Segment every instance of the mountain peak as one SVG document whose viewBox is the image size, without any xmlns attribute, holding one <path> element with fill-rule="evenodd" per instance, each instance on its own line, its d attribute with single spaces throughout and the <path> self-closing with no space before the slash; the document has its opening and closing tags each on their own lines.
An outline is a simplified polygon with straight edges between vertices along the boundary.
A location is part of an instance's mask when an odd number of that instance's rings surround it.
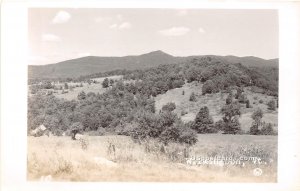
<svg viewBox="0 0 300 191">
<path fill-rule="evenodd" d="M 174 57 L 171 55 L 166 53 L 161 50 L 155 50 L 157 51 L 148 52 L 150 53 L 142 54 L 141 56 L 145 55 L 158 56 L 169 56 Z"/>
</svg>

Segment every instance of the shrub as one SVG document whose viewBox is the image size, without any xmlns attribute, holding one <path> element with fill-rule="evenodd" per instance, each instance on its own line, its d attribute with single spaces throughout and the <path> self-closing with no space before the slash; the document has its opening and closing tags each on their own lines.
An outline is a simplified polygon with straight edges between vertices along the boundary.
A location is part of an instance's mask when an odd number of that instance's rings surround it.
<svg viewBox="0 0 300 191">
<path fill-rule="evenodd" d="M 184 110 L 181 111 L 181 116 L 183 116 L 187 114 L 188 112 Z"/>
<path fill-rule="evenodd" d="M 197 141 L 197 136 L 196 132 L 191 129 L 186 125 L 185 125 L 181 122 L 178 121 L 171 126 L 167 127 L 161 134 L 159 138 L 162 143 L 167 144 L 171 142 L 176 142 L 189 144 L 191 145 L 196 143 Z"/>
<path fill-rule="evenodd" d="M 243 92 L 238 98 L 239 103 L 246 103 L 247 97 Z"/>
<path fill-rule="evenodd" d="M 78 95 L 78 97 L 77 95 L 78 100 L 84 100 L 86 97 L 86 93 L 83 91 L 81 91 Z"/>
<path fill-rule="evenodd" d="M 177 142 L 190 144 L 194 144 L 197 140 L 196 133 L 192 130 L 191 130 L 189 126 L 184 124 L 177 116 L 177 115 L 169 111 L 165 111 L 158 115 L 153 113 L 147 112 L 140 113 L 136 120 L 137 124 L 133 129 L 129 135 L 135 140 L 144 141 L 142 140 L 147 140 L 150 138 L 157 139 L 167 145 L 170 142 Z"/>
<path fill-rule="evenodd" d="M 111 80 L 110 78 L 109 83 L 111 87 L 114 83 L 114 80 L 112 79 Z"/>
<path fill-rule="evenodd" d="M 216 86 L 212 80 L 208 80 L 203 84 L 202 89 L 202 95 L 204 95 L 208 93 L 209 94 L 216 92 L 217 92 L 217 90 Z"/>
<path fill-rule="evenodd" d="M 64 83 L 64 89 L 68 89 L 69 88 L 68 83 Z"/>
<path fill-rule="evenodd" d="M 196 102 L 196 97 L 194 92 L 192 92 L 190 96 L 189 101 Z"/>
<path fill-rule="evenodd" d="M 179 142 L 182 143 L 187 143 L 185 144 L 193 145 L 198 141 L 197 137 L 197 133 L 193 130 L 187 125 L 185 125 L 184 128 L 181 129 L 179 138 Z"/>
<path fill-rule="evenodd" d="M 107 78 L 105 78 L 102 83 L 102 87 L 105 88 L 109 87 L 109 79 Z"/>
<path fill-rule="evenodd" d="M 123 135 L 130 136 L 133 132 L 137 126 L 137 124 L 135 123 L 126 123 L 122 125 L 121 125 L 116 128 L 116 130 L 115 130 L 118 135 Z"/>
<path fill-rule="evenodd" d="M 237 92 L 235 96 L 235 99 L 239 99 L 242 94 L 243 90 L 243 88 L 239 88 L 238 86 L 237 91 Z"/>
<path fill-rule="evenodd" d="M 158 138 L 161 133 L 163 130 L 163 128 L 160 120 L 158 116 L 153 113 L 144 111 L 144 112 L 138 114 L 136 121 L 138 125 L 134 128 L 133 132 L 130 134 L 132 138 L 138 140 L 142 140 L 150 138 Z"/>
<path fill-rule="evenodd" d="M 276 109 L 276 105 L 274 100 L 272 100 L 268 102 L 267 105 L 269 110 L 271 110 L 275 111 Z"/>
<path fill-rule="evenodd" d="M 208 107 L 204 106 L 206 107 L 202 107 L 196 116 L 195 120 L 192 126 L 192 129 L 196 130 L 198 134 L 199 133 L 215 133 L 216 131 L 215 127 L 214 129 L 213 121 L 212 117 L 209 115 L 209 111 Z"/>
<path fill-rule="evenodd" d="M 259 103 L 262 104 L 263 102 L 262 98 L 260 101 L 259 99 Z"/>
<path fill-rule="evenodd" d="M 43 89 L 52 89 L 54 87 L 50 81 L 46 81 L 42 82 L 42 85 L 41 85 Z"/>
<path fill-rule="evenodd" d="M 228 105 L 232 103 L 233 99 L 233 98 L 231 93 L 229 93 L 228 97 L 226 99 L 226 105 Z"/>
<path fill-rule="evenodd" d="M 263 135 L 274 135 L 274 131 L 273 127 L 271 123 L 266 123 L 268 124 L 264 124 L 260 131 L 260 134 Z"/>
<path fill-rule="evenodd" d="M 76 122 L 72 124 L 71 127 L 71 136 L 72 140 L 75 140 L 75 137 L 77 133 L 83 130 L 83 126 L 81 122 Z"/>
<path fill-rule="evenodd" d="M 250 102 L 247 98 L 246 103 L 246 108 L 250 108 L 251 106 L 250 107 Z"/>
<path fill-rule="evenodd" d="M 171 112 L 176 109 L 176 107 L 175 103 L 171 102 L 168 103 L 162 107 L 162 111 L 167 111 Z"/>
</svg>

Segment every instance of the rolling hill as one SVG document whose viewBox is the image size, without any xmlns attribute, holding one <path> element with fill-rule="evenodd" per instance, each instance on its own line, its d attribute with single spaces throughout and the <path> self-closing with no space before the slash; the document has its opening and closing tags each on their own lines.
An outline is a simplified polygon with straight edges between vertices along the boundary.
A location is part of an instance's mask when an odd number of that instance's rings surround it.
<svg viewBox="0 0 300 191">
<path fill-rule="evenodd" d="M 28 75 L 29 79 L 54 78 L 61 78 L 76 77 L 88 75 L 101 72 L 105 72 L 120 69 L 132 70 L 139 69 L 143 69 L 157 66 L 165 64 L 174 64 L 184 62 L 196 58 L 200 58 L 204 56 L 176 57 L 159 50 L 149 53 L 135 56 L 113 57 L 103 57 L 91 56 L 68 60 L 53 64 L 43 65 L 28 65 Z M 271 66 L 278 67 L 278 59 L 267 60 L 255 57 L 247 57 L 225 56 L 211 56 L 224 61 L 231 63 L 241 63 L 246 66 L 253 66 L 257 67 L 264 66 Z"/>
</svg>

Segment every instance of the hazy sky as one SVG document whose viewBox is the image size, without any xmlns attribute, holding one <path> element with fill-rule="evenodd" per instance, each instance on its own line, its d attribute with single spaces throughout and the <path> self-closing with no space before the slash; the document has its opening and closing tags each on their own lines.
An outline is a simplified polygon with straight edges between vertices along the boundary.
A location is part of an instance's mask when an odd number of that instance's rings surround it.
<svg viewBox="0 0 300 191">
<path fill-rule="evenodd" d="M 29 21 L 29 64 L 48 64 L 70 59 L 91 55 L 96 56 L 114 56 L 137 55 L 146 53 L 157 50 L 161 50 L 175 56 L 204 55 L 210 54 L 219 55 L 254 56 L 269 59 L 278 57 L 278 18 L 277 11 L 273 10 L 241 10 L 191 9 L 185 10 L 169 9 L 67 9 L 31 8 L 29 12 L 28 23 Z"/>
</svg>

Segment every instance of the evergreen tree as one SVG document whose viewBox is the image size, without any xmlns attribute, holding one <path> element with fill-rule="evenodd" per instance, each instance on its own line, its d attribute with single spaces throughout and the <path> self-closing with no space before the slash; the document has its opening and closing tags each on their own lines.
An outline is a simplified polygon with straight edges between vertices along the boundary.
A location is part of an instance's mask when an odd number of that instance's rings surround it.
<svg viewBox="0 0 300 191">
<path fill-rule="evenodd" d="M 204 106 L 206 107 L 202 107 L 196 116 L 194 123 L 191 127 L 199 133 L 213 133 L 217 131 L 215 130 L 212 117 L 209 115 L 209 111 L 208 107 Z"/>
</svg>

